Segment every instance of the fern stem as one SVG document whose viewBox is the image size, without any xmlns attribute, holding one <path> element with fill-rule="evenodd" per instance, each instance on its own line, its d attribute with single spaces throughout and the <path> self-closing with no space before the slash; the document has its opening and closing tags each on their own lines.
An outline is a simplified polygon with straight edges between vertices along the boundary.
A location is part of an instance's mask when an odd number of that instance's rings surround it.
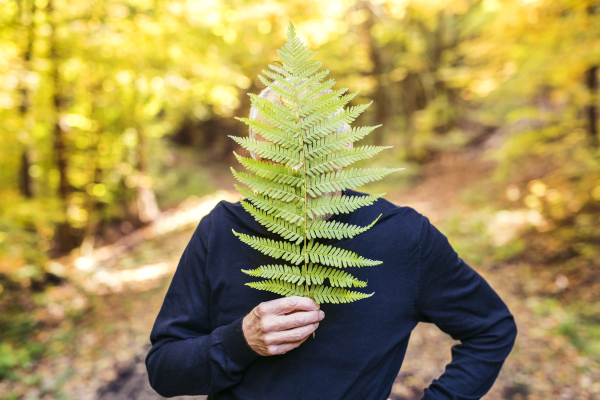
<svg viewBox="0 0 600 400">
<path fill-rule="evenodd" d="M 307 246 L 307 202 L 308 190 L 306 164 L 306 153 L 304 143 L 304 138 L 302 134 L 302 122 L 300 106 L 300 101 L 298 97 L 297 86 L 295 80 L 293 83 L 296 107 L 297 127 L 300 137 L 302 145 L 302 156 L 303 166 L 302 170 L 304 183 L 303 187 L 304 195 L 303 213 L 304 223 L 304 230 L 303 234 L 304 238 L 303 254 L 305 258 L 303 269 L 303 275 L 305 279 L 306 291 L 306 296 L 310 298 L 309 286 L 307 276 L 307 262 L 306 258 Z"/>
<path fill-rule="evenodd" d="M 306 159 L 306 155 L 304 143 L 304 139 L 302 133 L 299 100 L 295 81 L 294 84 L 294 91 L 296 99 L 298 125 L 302 146 L 303 167 L 302 169 L 303 173 L 304 187 L 304 203 L 303 207 L 304 229 L 303 236 L 304 234 L 304 244 L 303 251 L 305 258 L 303 269 L 303 274 L 305 279 L 306 291 L 306 296 L 310 298 L 310 294 L 308 281 L 307 276 L 307 262 L 306 258 L 307 238 L 307 215 L 308 191 L 307 176 L 306 165 L 307 167 Z M 315 332 L 312 333 L 313 340 L 316 336 Z"/>
<path fill-rule="evenodd" d="M 304 187 L 304 204 L 303 208 L 304 228 L 304 242 L 303 253 L 306 254 L 307 243 L 307 208 L 308 198 L 307 200 L 308 192 L 307 176 L 306 167 L 306 154 L 303 144 L 302 149 L 302 154 L 304 166 L 302 169 L 303 173 Z M 306 280 L 306 289 L 307 297 L 311 298 L 310 297 L 308 279 L 306 279 L 307 271 L 307 266 L 306 255 L 303 269 L 303 273 Z M 296 91 L 296 100 L 298 116 L 298 126 L 301 127 L 301 120 L 300 115 L 299 100 Z M 304 137 L 303 139 L 301 128 L 300 129 L 300 138 L 304 144 Z"/>
</svg>

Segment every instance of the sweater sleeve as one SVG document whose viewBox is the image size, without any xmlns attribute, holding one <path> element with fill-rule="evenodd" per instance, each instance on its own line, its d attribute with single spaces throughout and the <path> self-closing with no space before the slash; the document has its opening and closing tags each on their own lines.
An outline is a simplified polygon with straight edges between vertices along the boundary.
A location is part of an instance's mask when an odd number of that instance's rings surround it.
<svg viewBox="0 0 600 400">
<path fill-rule="evenodd" d="M 453 249 L 445 236 L 431 224 L 427 218 L 423 217 L 419 246 L 420 258 L 418 293 L 415 303 L 415 307 L 420 321 L 434 323 L 444 332 L 462 343 L 452 347 L 452 361 L 447 365 L 443 374 L 426 389 L 423 399 L 430 400 L 466 400 L 479 399 L 487 393 L 495 381 L 506 358 L 512 349 L 516 337 L 517 331 L 513 316 L 497 294 L 482 277 L 464 262 Z"/>
<path fill-rule="evenodd" d="M 243 317 L 227 325 L 211 330 L 210 313 L 210 291 L 205 274 L 207 258 L 207 243 L 211 224 L 210 215 L 203 218 L 184 251 L 150 335 L 152 346 L 145 360 L 151 387 L 164 397 L 183 395 L 201 395 L 214 393 L 234 385 L 240 381 L 246 368 L 259 356 L 247 343 L 242 330 Z"/>
</svg>

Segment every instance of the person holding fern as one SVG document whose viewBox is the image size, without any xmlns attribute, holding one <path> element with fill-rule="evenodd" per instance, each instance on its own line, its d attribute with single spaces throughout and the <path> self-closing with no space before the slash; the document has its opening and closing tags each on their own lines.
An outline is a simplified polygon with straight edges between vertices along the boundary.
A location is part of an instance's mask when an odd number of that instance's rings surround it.
<svg viewBox="0 0 600 400">
<path fill-rule="evenodd" d="M 318 72 L 320 64 L 296 36 L 293 24 L 289 24 L 287 45 L 279 52 L 283 62 L 270 67 L 261 78 L 267 87 L 259 96 L 253 95 L 250 117 L 240 119 L 250 127 L 250 138 L 232 138 L 250 152 L 251 157 L 235 156 L 251 173 L 232 171 L 244 186 L 235 186 L 245 198 L 236 203 L 222 201 L 201 220 L 182 257 L 150 335 L 152 346 L 145 360 L 151 386 L 164 397 L 208 394 L 210 399 L 307 400 L 387 400 L 405 355 L 411 332 L 419 322 L 432 323 L 461 343 L 452 347 L 452 359 L 443 374 L 424 390 L 423 400 L 456 400 L 479 399 L 489 391 L 514 343 L 518 331 L 512 314 L 489 284 L 457 255 L 443 234 L 413 208 L 397 206 L 382 198 L 383 194 L 370 195 L 352 189 L 396 171 L 388 168 L 347 168 L 351 163 L 372 157 L 387 146 L 352 146 L 377 127 L 350 128 L 349 124 L 369 105 L 344 108 L 357 93 L 343 95 L 347 89 L 332 90 L 333 80 L 322 82 L 328 71 Z M 367 293 L 350 289 L 367 287 L 374 291 Z M 263 280 L 247 282 L 249 275 Z"/>
</svg>

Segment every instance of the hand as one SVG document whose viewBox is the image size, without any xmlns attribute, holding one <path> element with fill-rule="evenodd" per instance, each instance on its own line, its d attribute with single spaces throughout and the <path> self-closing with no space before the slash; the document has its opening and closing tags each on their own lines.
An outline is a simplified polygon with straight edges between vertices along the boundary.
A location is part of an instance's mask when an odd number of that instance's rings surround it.
<svg viewBox="0 0 600 400">
<path fill-rule="evenodd" d="M 319 310 L 319 305 L 313 300 L 306 297 L 293 296 L 261 303 L 257 306 L 244 318 L 242 328 L 247 342 L 254 351 L 263 356 L 283 354 L 297 347 L 307 339 L 309 335 L 315 331 L 324 316 L 324 312 Z"/>
</svg>

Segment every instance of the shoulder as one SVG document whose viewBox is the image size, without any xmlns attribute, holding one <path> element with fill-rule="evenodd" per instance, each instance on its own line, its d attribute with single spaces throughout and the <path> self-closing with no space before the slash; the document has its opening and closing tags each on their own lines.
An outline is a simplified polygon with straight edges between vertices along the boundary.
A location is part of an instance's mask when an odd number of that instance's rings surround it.
<svg viewBox="0 0 600 400">
<path fill-rule="evenodd" d="M 423 228 L 428 226 L 429 219 L 411 207 L 398 205 L 380 196 L 374 201 L 372 205 L 359 208 L 339 219 L 344 222 L 349 222 L 359 225 L 367 225 L 379 217 L 376 227 L 390 235 L 401 235 L 405 238 L 410 237 L 418 239 Z M 259 224 L 242 206 L 241 201 L 233 202 L 221 200 L 203 217 L 199 224 L 195 235 L 199 234 L 206 238 L 210 235 L 218 235 L 231 232 L 231 228 L 245 233 L 269 235 L 270 233 Z M 357 197 L 369 196 L 370 194 L 349 189 L 343 192 L 347 196 Z"/>
<path fill-rule="evenodd" d="M 380 222 L 389 219 L 395 224 L 399 224 L 408 227 L 420 229 L 427 218 L 410 206 L 404 206 L 395 204 L 388 200 L 382 197 L 380 197 L 374 202 L 372 206 L 359 209 L 360 213 L 369 214 L 376 217 L 381 214 Z M 352 196 L 368 196 L 369 194 L 352 190 L 348 190 L 347 193 Z"/>
<path fill-rule="evenodd" d="M 410 206 L 397 205 L 380 196 L 371 206 L 363 207 L 355 211 L 350 219 L 351 223 L 363 226 L 369 224 L 379 217 L 376 224 L 367 233 L 387 242 L 402 243 L 404 248 L 409 249 L 418 247 L 422 237 L 422 232 L 429 222 L 427 218 Z M 348 191 L 350 195 L 367 196 L 368 194 L 354 191 Z"/>
</svg>

